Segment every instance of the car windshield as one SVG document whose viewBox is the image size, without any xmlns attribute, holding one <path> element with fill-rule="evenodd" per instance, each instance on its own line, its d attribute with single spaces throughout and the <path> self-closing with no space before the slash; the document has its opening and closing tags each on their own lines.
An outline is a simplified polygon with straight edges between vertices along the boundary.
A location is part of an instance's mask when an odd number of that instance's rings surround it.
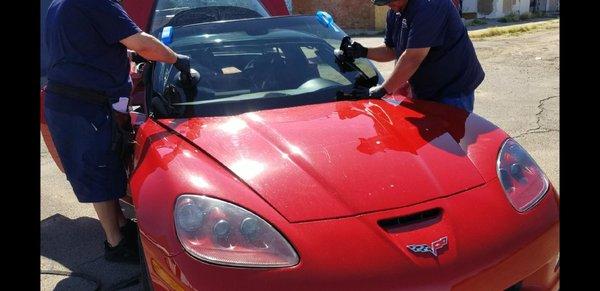
<svg viewBox="0 0 600 291">
<path fill-rule="evenodd" d="M 259 0 L 157 0 L 156 6 L 150 31 L 154 31 L 166 25 L 177 13 L 195 8 L 221 6 L 229 6 L 245 8 L 253 11 L 264 17 L 269 15 L 268 13 Z"/>
<path fill-rule="evenodd" d="M 170 100 L 170 107 L 185 107 L 176 116 L 200 116 L 230 114 L 234 113 L 236 108 L 241 112 L 272 108 L 277 108 L 334 101 L 339 90 L 351 91 L 354 81 L 362 75 L 358 71 L 342 72 L 335 61 L 334 50 L 339 47 L 345 34 L 336 26 L 330 27 L 322 24 L 313 16 L 291 16 L 190 25 L 174 29 L 172 42 L 169 46 L 179 53 L 191 56 L 191 65 L 201 76 L 196 88 L 179 92 L 175 98 L 168 91 L 173 91 L 173 84 L 177 84 L 177 70 L 168 64 L 158 63 L 154 69 L 153 86 L 155 94 Z M 376 80 L 379 76 L 373 65 L 365 59 L 359 59 L 354 63 L 365 73 L 367 78 Z"/>
</svg>

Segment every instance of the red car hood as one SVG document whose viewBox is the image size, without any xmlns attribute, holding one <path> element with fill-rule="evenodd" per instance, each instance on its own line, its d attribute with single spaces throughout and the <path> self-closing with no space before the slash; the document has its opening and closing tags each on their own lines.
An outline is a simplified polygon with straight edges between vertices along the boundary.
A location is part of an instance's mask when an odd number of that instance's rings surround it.
<svg viewBox="0 0 600 291">
<path fill-rule="evenodd" d="M 379 100 L 346 101 L 248 113 L 236 116 L 165 120 L 161 121 L 211 155 L 251 187 L 290 222 L 295 222 L 342 217 L 406 206 L 449 195 L 483 184 L 484 180 L 460 144 L 468 114 L 446 106 L 400 98 L 401 104 Z"/>
</svg>

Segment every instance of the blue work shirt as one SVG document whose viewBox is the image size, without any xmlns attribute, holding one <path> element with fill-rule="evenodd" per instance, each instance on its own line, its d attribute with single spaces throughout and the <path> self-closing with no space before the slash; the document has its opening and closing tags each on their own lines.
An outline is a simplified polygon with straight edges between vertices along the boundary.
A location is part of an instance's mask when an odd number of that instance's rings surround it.
<svg viewBox="0 0 600 291">
<path fill-rule="evenodd" d="M 114 0 L 54 0 L 48 10 L 46 18 L 45 37 L 49 57 L 48 80 L 64 84 L 103 92 L 112 97 L 120 97 L 129 96 L 132 84 L 129 74 L 129 62 L 126 48 L 119 41 L 141 31 L 139 27 L 132 21 L 119 3 Z M 58 110 L 89 107 L 76 100 L 56 100 L 59 98 L 47 98 L 46 106 Z"/>
<path fill-rule="evenodd" d="M 476 56 L 474 47 L 468 36 L 466 28 L 462 22 L 458 11 L 451 0 L 410 0 L 403 12 L 396 13 L 392 10 L 388 11 L 385 41 L 386 46 L 394 49 L 398 59 L 407 48 L 423 48 L 430 47 L 430 51 L 417 70 L 409 80 L 414 97 L 419 99 L 438 100 L 448 96 L 459 96 L 474 91 L 483 80 L 485 75 L 481 66 Z"/>
</svg>

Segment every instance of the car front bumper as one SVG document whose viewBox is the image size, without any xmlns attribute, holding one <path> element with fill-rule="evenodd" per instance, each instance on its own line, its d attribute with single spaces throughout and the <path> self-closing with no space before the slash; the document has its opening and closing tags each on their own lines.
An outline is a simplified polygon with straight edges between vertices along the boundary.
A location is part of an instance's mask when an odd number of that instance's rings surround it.
<svg viewBox="0 0 600 291">
<path fill-rule="evenodd" d="M 500 183 L 496 180 L 465 192 L 402 208 L 337 219 L 289 224 L 278 226 L 294 246 L 300 257 L 300 263 L 294 267 L 269 269 L 225 267 L 202 262 L 183 252 L 170 257 L 148 238 L 142 235 L 147 263 L 155 290 L 398 290 L 503 290 L 518 284 L 524 290 L 556 290 L 559 286 L 558 254 L 559 250 L 559 225 L 558 198 L 552 186 L 536 207 L 525 213 L 516 212 L 501 192 Z M 438 207 L 443 210 L 440 219 L 431 223 L 398 230 L 384 230 L 376 223 L 381 220 L 418 212 Z M 442 236 L 448 236 L 448 245 L 440 250 L 438 256 L 411 253 L 406 246 L 412 243 L 429 243 Z"/>
</svg>

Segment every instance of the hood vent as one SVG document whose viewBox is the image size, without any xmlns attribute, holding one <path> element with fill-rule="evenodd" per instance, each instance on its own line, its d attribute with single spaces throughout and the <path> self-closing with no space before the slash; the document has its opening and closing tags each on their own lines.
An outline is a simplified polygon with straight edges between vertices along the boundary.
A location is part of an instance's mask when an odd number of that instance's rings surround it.
<svg viewBox="0 0 600 291">
<path fill-rule="evenodd" d="M 443 210 L 439 208 L 432 209 L 404 216 L 382 220 L 378 221 L 379 226 L 388 232 L 394 233 L 401 232 L 409 231 L 429 226 L 434 224 L 441 220 Z"/>
</svg>

